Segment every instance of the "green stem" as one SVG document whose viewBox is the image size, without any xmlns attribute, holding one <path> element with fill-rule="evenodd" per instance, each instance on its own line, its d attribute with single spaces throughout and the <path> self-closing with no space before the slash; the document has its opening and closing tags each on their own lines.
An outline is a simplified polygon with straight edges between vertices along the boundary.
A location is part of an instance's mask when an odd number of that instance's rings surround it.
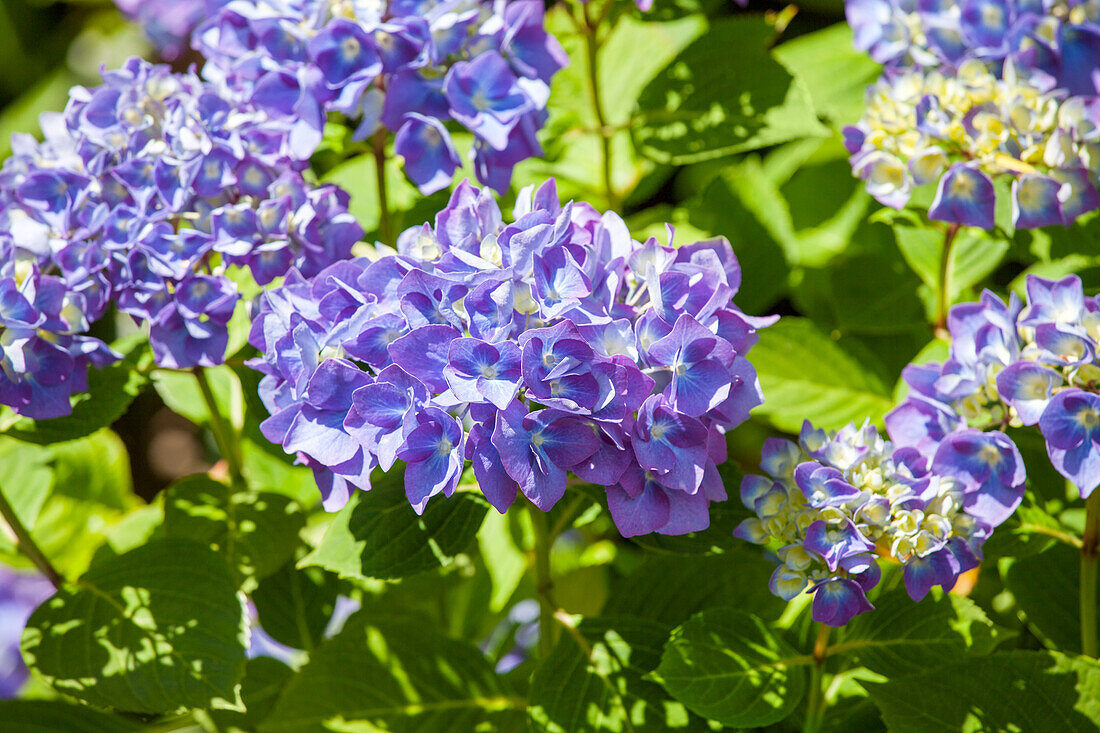
<svg viewBox="0 0 1100 733">
<path fill-rule="evenodd" d="M 593 108 L 597 121 L 602 150 L 602 176 L 609 210 L 617 210 L 619 206 L 619 199 L 614 187 L 612 156 L 612 139 L 614 132 L 608 123 L 599 89 L 598 56 L 600 45 L 598 34 L 599 25 L 606 13 L 594 21 L 589 11 L 590 4 L 586 3 L 581 6 L 584 18 L 583 34 L 587 55 L 588 78 Z"/>
<path fill-rule="evenodd" d="M 828 639 L 832 628 L 822 623 L 819 628 L 812 655 L 813 663 L 804 731 L 806 733 L 817 733 L 821 728 L 824 721 L 826 703 L 824 692 L 824 663 L 828 653 Z"/>
<path fill-rule="evenodd" d="M 1094 491 L 1089 497 L 1086 503 L 1086 520 L 1081 549 L 1080 588 L 1080 616 L 1082 651 L 1084 655 L 1094 658 L 1100 656 L 1100 646 L 1098 646 L 1096 597 L 1097 593 L 1097 573 L 1098 539 L 1100 539 L 1100 491 Z"/>
<path fill-rule="evenodd" d="M 27 529 L 20 520 L 12 507 L 0 489 L 0 515 L 13 532 L 19 548 L 42 574 L 48 578 L 55 588 L 59 588 L 64 584 L 64 580 L 35 542 Z"/>
<path fill-rule="evenodd" d="M 937 295 L 936 328 L 942 330 L 946 328 L 947 320 L 950 304 L 950 281 L 951 277 L 953 248 L 960 226 L 957 222 L 946 228 L 941 258 Z"/>
<path fill-rule="evenodd" d="M 386 153 L 387 131 L 381 127 L 372 139 L 380 217 L 379 232 L 379 238 L 385 245 L 394 246 L 392 217 L 389 207 L 385 166 L 387 157 Z"/>
<path fill-rule="evenodd" d="M 528 510 L 532 524 L 534 540 L 534 564 L 536 591 L 540 607 L 539 622 L 539 657 L 545 659 L 553 648 L 557 629 L 554 620 L 555 609 L 551 595 L 553 586 L 550 562 L 550 553 L 552 542 L 546 513 L 529 503 Z"/>
<path fill-rule="evenodd" d="M 210 427 L 219 450 L 227 465 L 230 481 L 234 488 L 241 488 L 245 485 L 242 469 L 242 461 L 236 432 L 220 411 L 205 371 L 204 367 L 195 367 L 193 372 L 210 416 Z"/>
</svg>

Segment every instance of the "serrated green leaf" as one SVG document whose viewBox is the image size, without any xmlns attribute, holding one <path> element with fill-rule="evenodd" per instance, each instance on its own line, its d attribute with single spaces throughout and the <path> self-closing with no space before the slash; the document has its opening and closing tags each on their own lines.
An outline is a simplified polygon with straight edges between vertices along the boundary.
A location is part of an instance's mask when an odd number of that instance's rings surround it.
<svg viewBox="0 0 1100 733">
<path fill-rule="evenodd" d="M 834 125 L 854 124 L 862 115 L 867 86 L 875 82 L 881 71 L 881 66 L 853 46 L 851 27 L 846 23 L 837 23 L 821 30 L 806 34 L 780 44 L 773 51 L 774 57 L 788 69 L 806 83 L 817 112 L 829 118 Z"/>
<path fill-rule="evenodd" d="M 115 715 L 85 706 L 57 700 L 2 700 L 0 704 L 0 733 L 136 733 L 142 729 L 138 724 Z"/>
<path fill-rule="evenodd" d="M 226 555 L 242 580 L 249 579 L 253 582 L 268 576 L 292 558 L 299 544 L 298 535 L 305 525 L 305 515 L 297 504 L 282 494 L 249 490 L 235 491 L 223 484 L 201 474 L 183 478 L 169 486 L 165 493 L 164 530 L 166 536 L 197 540 L 215 548 Z"/>
<path fill-rule="evenodd" d="M 455 555 L 464 551 L 473 543 L 489 505 L 480 495 L 470 491 L 459 491 L 450 497 L 438 496 L 429 501 L 423 515 L 417 515 L 406 497 L 401 469 L 397 468 L 374 484 L 370 492 L 356 492 L 346 506 L 335 515 L 319 546 L 301 561 L 300 565 L 321 567 L 345 578 L 396 579 L 446 566 Z"/>
<path fill-rule="evenodd" d="M 864 684 L 871 698 L 878 707 L 891 733 L 940 733 L 944 731 L 1068 731 L 1095 731 L 1100 720 L 1100 666 L 1095 660 L 1069 657 L 1055 652 L 1014 651 L 970 659 L 965 662 L 878 684 Z"/>
<path fill-rule="evenodd" d="M 245 672 L 241 684 L 241 699 L 245 710 L 215 709 L 206 712 L 220 733 L 234 733 L 246 731 L 255 731 L 259 724 L 270 716 L 273 705 L 294 675 L 295 671 L 282 662 L 273 658 L 260 656 L 248 660 L 245 666 Z"/>
<path fill-rule="evenodd" d="M 92 704 L 131 712 L 162 713 L 185 707 L 206 707 L 214 698 L 232 700 L 245 662 L 245 621 L 235 584 L 223 557 L 194 540 L 158 540 L 93 566 L 75 585 L 65 587 L 33 612 L 23 636 L 22 651 L 29 668 L 59 691 Z"/>
<path fill-rule="evenodd" d="M 1081 648 L 1079 607 L 1080 591 L 1079 585 L 1080 551 L 1063 543 L 1057 543 L 1036 554 L 1015 559 L 1004 574 L 1005 587 L 1015 596 L 1017 608 L 1025 614 L 1027 621 L 1048 644 L 1062 651 L 1079 653 Z M 1100 592 L 1096 600 L 1100 604 Z"/>
<path fill-rule="evenodd" d="M 328 724 L 338 721 L 345 729 L 445 733 L 467 733 L 485 725 L 487 730 L 515 730 L 521 725 L 524 703 L 494 671 L 477 647 L 445 637 L 416 619 L 377 612 L 359 612 L 349 620 L 341 632 L 318 647 L 310 656 L 310 660 L 287 686 L 266 721 L 259 727 L 262 733 L 310 733 L 333 730 Z"/>
<path fill-rule="evenodd" d="M 640 113 L 632 129 L 637 146 L 646 155 L 661 163 L 685 164 L 759 148 L 803 137 L 824 137 L 828 130 L 818 123 L 806 84 L 769 56 L 767 48 L 775 32 L 761 16 L 742 16 L 717 21 L 708 32 L 679 55 L 645 89 L 639 97 Z"/>
<path fill-rule="evenodd" d="M 788 717 L 801 701 L 806 689 L 807 665 L 811 658 L 800 655 L 756 617 L 734 609 L 711 609 L 695 616 L 673 631 L 654 676 L 673 696 L 699 715 L 733 727 L 754 727 L 774 724 Z"/>
<path fill-rule="evenodd" d="M 888 676 L 901 676 L 920 672 L 939 665 L 957 661 L 964 656 L 988 654 L 999 641 L 1000 632 L 977 605 L 968 599 L 949 594 L 934 599 L 931 594 L 919 603 L 914 603 L 903 588 L 897 588 L 875 599 L 875 610 L 858 616 L 849 623 L 840 642 L 830 653 L 853 654 L 860 664 L 875 672 Z"/>
<path fill-rule="evenodd" d="M 766 619 L 778 618 L 786 604 L 768 590 L 768 581 L 775 568 L 756 547 L 734 547 L 722 554 L 684 556 L 650 555 L 629 575 L 613 587 L 603 614 L 618 616 L 635 616 L 662 623 L 669 629 L 686 621 L 694 614 L 709 608 L 734 606 Z"/>
<path fill-rule="evenodd" d="M 73 410 L 69 416 L 37 421 L 25 418 L 18 420 L 4 434 L 17 439 L 38 444 L 58 443 L 84 437 L 110 425 L 124 413 L 132 401 L 148 384 L 147 368 L 152 362 L 152 355 L 147 342 L 141 337 L 113 345 L 123 355 L 123 359 L 101 369 L 88 367 L 88 391 L 72 398 Z"/>
<path fill-rule="evenodd" d="M 298 569 L 293 561 L 287 563 L 276 572 L 263 579 L 251 596 L 257 610 L 260 625 L 272 638 L 281 643 L 298 649 L 311 650 L 320 642 L 333 613 L 341 585 L 336 576 L 316 567 Z"/>
<path fill-rule="evenodd" d="M 890 390 L 876 375 L 843 349 L 839 343 L 807 319 L 785 318 L 761 332 L 760 343 L 752 349 L 751 360 L 758 373 L 766 401 L 756 412 L 767 416 L 776 427 L 797 434 L 804 419 L 823 429 L 836 429 L 852 421 L 859 423 L 866 419 L 879 424 L 886 412 L 893 407 Z"/>
<path fill-rule="evenodd" d="M 660 686 L 642 678 L 657 668 L 667 635 L 667 626 L 645 619 L 628 617 L 586 617 L 572 632 L 564 632 L 550 655 L 537 668 L 532 679 L 529 711 L 534 729 L 551 733 L 582 733 L 592 731 L 673 731 L 706 730 L 703 721 L 688 712 L 684 705 L 670 698 Z"/>
</svg>

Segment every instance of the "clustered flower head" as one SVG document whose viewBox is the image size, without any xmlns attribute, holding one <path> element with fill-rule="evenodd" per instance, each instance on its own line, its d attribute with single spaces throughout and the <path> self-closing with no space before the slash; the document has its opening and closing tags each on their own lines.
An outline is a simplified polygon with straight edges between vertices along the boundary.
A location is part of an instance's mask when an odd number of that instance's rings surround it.
<svg viewBox="0 0 1100 733">
<path fill-rule="evenodd" d="M 868 90 L 867 109 L 858 124 L 845 129 L 845 139 L 854 173 L 865 181 L 869 192 L 884 205 L 900 208 L 907 204 L 916 186 L 935 185 L 935 197 L 928 211 L 930 219 L 992 229 L 997 196 L 994 181 L 1001 178 L 1011 183 L 1012 220 L 1017 228 L 1034 228 L 1057 224 L 1068 225 L 1083 214 L 1100 206 L 1095 180 L 1100 170 L 1100 101 L 1092 97 L 1067 97 L 1049 78 L 1034 72 L 1017 71 L 1007 64 L 1001 77 L 987 63 L 973 59 L 963 62 L 956 72 L 914 68 L 887 74 Z"/>
<path fill-rule="evenodd" d="M 951 338 L 950 358 L 941 365 L 909 366 L 903 375 L 912 388 L 909 398 L 886 418 L 892 435 L 902 435 L 911 444 L 933 442 L 949 426 L 966 424 L 976 428 L 1038 426 L 1054 468 L 1076 485 L 1084 499 L 1100 484 L 1100 366 L 1097 360 L 1100 347 L 1100 298 L 1084 296 L 1080 279 L 1076 275 L 1057 281 L 1028 276 L 1026 305 L 1013 294 L 1007 304 L 987 290 L 979 302 L 959 305 L 952 309 L 948 321 Z"/>
<path fill-rule="evenodd" d="M 191 32 L 199 25 L 231 0 L 114 0 L 121 12 L 140 26 L 161 57 L 167 60 L 176 60 L 189 48 Z"/>
<path fill-rule="evenodd" d="M 472 157 L 478 180 L 502 193 L 508 188 L 514 164 L 542 153 L 535 134 L 545 120 L 550 78 L 568 62 L 562 47 L 543 27 L 544 5 L 540 0 L 489 3 L 476 0 L 391 0 L 382 3 L 357 0 L 263 0 L 232 3 L 194 32 L 194 46 L 209 60 L 203 73 L 252 92 L 252 100 L 295 124 L 297 135 L 314 146 L 320 143 L 327 112 L 336 111 L 358 122 L 353 139 L 364 140 L 383 128 L 395 133 L 394 152 L 404 158 L 406 174 L 425 194 L 446 188 L 461 161 L 445 123 L 452 120 L 474 135 Z"/>
<path fill-rule="evenodd" d="M 1003 433 L 960 428 L 923 451 L 884 440 L 873 426 L 848 426 L 832 434 L 816 429 L 806 422 L 798 443 L 776 438 L 766 441 L 760 466 L 768 475 L 747 476 L 741 486 L 741 500 L 757 516 L 742 521 L 734 535 L 772 549 L 778 566 L 769 581 L 772 592 L 787 601 L 805 591 L 813 594 L 813 619 L 837 627 L 872 607 L 865 594 L 880 581 L 879 556 L 903 564 L 905 586 L 912 600 L 920 600 L 936 585 L 950 591 L 960 574 L 980 564 L 982 543 L 1022 500 L 1025 479 L 1023 462 L 1014 444 Z"/>
<path fill-rule="evenodd" d="M 969 61 L 976 60 L 996 69 L 1010 65 L 1020 69 L 1033 69 L 1050 78 L 1055 86 L 1073 95 L 1091 95 L 1097 92 L 1095 71 L 1100 65 L 1100 2 L 1089 0 L 846 0 L 846 16 L 853 30 L 856 48 L 867 52 L 876 61 L 885 65 L 888 73 L 901 69 L 939 69 L 947 76 L 960 69 Z"/>
<path fill-rule="evenodd" d="M 742 422 L 762 397 L 755 372 L 745 356 L 769 319 L 747 317 L 730 302 L 740 283 L 740 268 L 726 239 L 716 239 L 678 247 L 633 240 L 619 215 L 576 202 L 561 206 L 552 180 L 520 192 L 512 223 L 506 223 L 490 192 L 462 183 L 434 223 L 405 231 L 389 255 L 334 265 L 310 280 L 291 273 L 283 286 L 261 296 L 250 339 L 263 355 L 251 364 L 265 374 L 259 391 L 272 416 L 261 425 L 265 435 L 314 469 L 327 509 L 341 507 L 354 487 L 369 489 L 369 473 L 377 466 L 387 472 L 398 459 L 406 463 L 405 486 L 411 505 L 421 513 L 432 495 L 454 493 L 468 460 L 484 496 L 503 513 L 521 493 L 542 510 L 549 510 L 565 493 L 569 472 L 584 482 L 605 486 L 612 517 L 623 534 L 683 533 L 708 527 L 708 502 L 726 498 L 716 466 L 726 459 L 724 433 Z"/>
<path fill-rule="evenodd" d="M 349 253 L 363 231 L 347 210 L 347 195 L 333 186 L 313 186 L 302 177 L 305 159 L 297 154 L 290 130 L 254 106 L 192 76 L 132 58 L 123 68 L 105 73 L 102 87 L 73 89 L 65 113 L 43 115 L 43 143 L 18 135 L 0 176 L 0 402 L 31 418 L 48 418 L 70 413 L 69 396 L 86 388 L 86 365 L 102 365 L 118 357 L 103 342 L 83 334 L 114 304 L 122 312 L 149 324 L 151 342 L 158 365 L 172 368 L 215 365 L 224 361 L 228 323 L 239 295 L 226 273 L 229 266 L 248 267 L 261 285 L 283 274 L 292 266 L 309 276 Z"/>
</svg>

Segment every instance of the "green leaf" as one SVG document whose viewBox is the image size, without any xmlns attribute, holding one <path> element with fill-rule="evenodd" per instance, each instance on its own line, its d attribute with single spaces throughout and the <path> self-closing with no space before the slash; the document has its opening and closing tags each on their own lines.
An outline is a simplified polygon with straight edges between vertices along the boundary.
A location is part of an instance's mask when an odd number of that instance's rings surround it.
<svg viewBox="0 0 1100 733">
<path fill-rule="evenodd" d="M 524 700 L 518 699 L 475 646 L 447 638 L 415 618 L 375 612 L 359 612 L 350 619 L 341 632 L 318 647 L 311 655 L 309 662 L 288 685 L 266 721 L 259 726 L 262 733 L 310 733 L 328 731 L 336 721 L 346 730 L 430 731 L 436 733 L 520 729 Z"/>
<path fill-rule="evenodd" d="M 156 391 L 168 407 L 174 412 L 201 426 L 210 426 L 210 415 L 194 375 L 189 371 L 159 370 L 153 373 L 153 381 Z M 230 367 L 224 365 L 204 370 L 220 412 L 237 427 L 241 426 L 244 399 L 240 382 Z"/>
<path fill-rule="evenodd" d="M 1063 543 L 1057 543 L 1041 552 L 1014 560 L 1004 575 L 1005 587 L 1015 596 L 1017 608 L 1025 614 L 1028 624 L 1051 646 L 1063 651 L 1080 653 L 1081 647 L 1079 608 L 1080 590 L 1079 585 L 1080 551 Z M 1096 599 L 1100 603 L 1100 592 Z"/>
<path fill-rule="evenodd" d="M 334 611 L 336 600 L 340 592 L 341 584 L 335 575 L 315 567 L 297 569 L 294 562 L 289 562 L 276 572 L 262 580 L 251 596 L 257 610 L 260 626 L 276 641 L 296 649 L 310 650 L 320 643 Z"/>
<path fill-rule="evenodd" d="M 492 594 L 490 600 L 490 611 L 501 612 L 508 604 L 527 571 L 528 559 L 524 549 L 523 535 L 531 531 L 524 526 L 525 513 L 512 511 L 501 514 L 495 511 L 488 511 L 477 535 L 480 552 L 492 583 Z"/>
<path fill-rule="evenodd" d="M 301 566 L 318 566 L 347 578 L 397 579 L 448 565 L 454 556 L 465 551 L 473 542 L 489 506 L 481 496 L 471 491 L 459 491 L 450 497 L 437 496 L 428 503 L 423 515 L 418 516 L 409 503 L 405 492 L 400 468 L 373 484 L 370 492 L 356 492 L 346 506 L 335 515 L 319 546 L 300 562 Z"/>
<path fill-rule="evenodd" d="M 786 604 L 768 590 L 768 581 L 775 567 L 757 548 L 746 544 L 716 555 L 686 556 L 650 555 L 628 576 L 613 587 L 603 614 L 643 617 L 663 624 L 669 629 L 685 622 L 697 612 L 716 607 L 734 606 L 766 619 L 778 618 Z"/>
<path fill-rule="evenodd" d="M 755 411 L 767 416 L 776 427 L 797 434 L 804 419 L 823 429 L 836 429 L 851 421 L 861 423 L 865 418 L 879 424 L 886 412 L 893 407 L 890 390 L 878 377 L 809 320 L 801 318 L 784 318 L 776 324 L 762 331 L 760 341 L 750 355 L 758 373 L 765 396 L 765 403 Z"/>
<path fill-rule="evenodd" d="M 52 454 L 49 449 L 0 436 L 0 490 L 25 526 L 33 528 L 50 490 L 52 479 L 50 464 Z M 0 532 L 0 546 L 14 548 L 5 534 Z"/>
<path fill-rule="evenodd" d="M 939 733 L 943 731 L 1095 731 L 1100 720 L 1100 665 L 1092 659 L 1070 657 L 1054 652 L 1014 651 L 970 659 L 965 662 L 878 684 L 863 683 L 892 733 Z"/>
<path fill-rule="evenodd" d="M 213 709 L 206 712 L 219 731 L 254 731 L 260 723 L 269 717 L 273 706 L 285 687 L 294 676 L 294 670 L 282 662 L 273 658 L 261 656 L 247 660 L 245 671 L 241 684 L 241 699 L 245 710 Z"/>
<path fill-rule="evenodd" d="M 933 599 L 932 593 L 919 603 L 914 603 L 903 588 L 899 587 L 875 599 L 875 611 L 857 616 L 847 627 L 841 640 L 831 653 L 853 653 L 862 665 L 875 672 L 892 677 L 918 673 L 933 667 L 958 660 L 964 656 L 988 654 L 999 641 L 999 631 L 978 606 L 968 599 L 948 594 Z"/>
<path fill-rule="evenodd" d="M 305 515 L 295 502 L 282 494 L 249 490 L 235 491 L 223 484 L 201 474 L 182 478 L 166 489 L 164 528 L 166 536 L 193 539 L 214 547 L 227 556 L 243 579 L 259 580 L 273 573 L 293 557 L 299 543 L 298 535 L 305 525 Z"/>
<path fill-rule="evenodd" d="M 775 32 L 761 16 L 744 16 L 717 21 L 703 37 L 693 43 L 644 89 L 639 100 L 640 114 L 632 130 L 637 145 L 644 154 L 661 163 L 684 164 L 768 146 L 798 138 L 827 135 L 827 130 L 817 120 L 806 84 L 769 56 L 767 48 Z"/>
<path fill-rule="evenodd" d="M 570 64 L 554 76 L 548 107 L 551 116 L 540 135 L 545 154 L 522 162 L 516 168 L 513 188 L 541 183 L 551 176 L 555 177 L 561 198 L 587 201 L 600 207 L 607 205 L 603 183 L 603 152 L 598 120 L 593 110 L 587 53 L 583 36 L 577 33 L 569 16 L 571 9 L 563 5 L 555 5 L 547 12 L 547 27 L 562 43 L 570 58 Z M 639 156 L 626 129 L 635 110 L 639 93 L 672 59 L 705 31 L 707 21 L 700 15 L 691 15 L 668 22 L 652 23 L 624 17 L 615 23 L 599 48 L 597 66 L 599 92 L 607 125 L 617 130 L 611 137 L 612 160 L 611 175 L 616 191 L 624 195 L 634 191 L 656 167 L 653 162 Z M 630 74 L 621 73 L 622 68 L 630 68 Z"/>
<path fill-rule="evenodd" d="M 125 413 L 130 404 L 148 383 L 148 378 L 144 370 L 152 364 L 152 355 L 145 338 L 137 337 L 112 346 L 125 356 L 119 361 L 100 369 L 88 367 L 88 391 L 72 398 L 73 410 L 70 416 L 37 421 L 24 418 L 17 421 L 4 433 L 11 437 L 38 444 L 58 443 L 84 437 L 110 425 Z"/>
<path fill-rule="evenodd" d="M 57 700 L 2 700 L 0 704 L 0 733 L 136 733 L 142 729 L 138 724 L 114 715 L 85 706 Z"/>
<path fill-rule="evenodd" d="M 673 631 L 654 677 L 676 698 L 697 714 L 736 728 L 769 725 L 783 720 L 797 707 L 806 689 L 807 665 L 811 658 L 798 655 L 787 643 L 772 633 L 764 622 L 754 616 L 732 609 L 713 609 L 697 615 Z"/>
<path fill-rule="evenodd" d="M 773 50 L 774 57 L 796 76 L 805 82 L 817 111 L 836 125 L 853 124 L 861 117 L 864 107 L 867 86 L 875 82 L 881 71 L 880 66 L 854 47 L 851 29 L 847 23 L 837 23 L 822 30 L 806 34 L 782 43 Z"/>
<path fill-rule="evenodd" d="M 991 233 L 970 226 L 960 229 L 952 248 L 952 258 L 949 276 L 949 302 L 954 303 L 971 288 L 979 284 L 997 268 L 1009 251 L 1009 242 Z M 884 213 L 883 218 L 891 220 L 898 248 L 913 271 L 934 291 L 939 287 L 941 264 L 945 234 L 942 227 L 928 223 L 913 211 Z"/>
<path fill-rule="evenodd" d="M 706 729 L 700 720 L 689 713 L 681 703 L 670 699 L 660 685 L 642 678 L 657 668 L 667 634 L 666 626 L 645 619 L 626 617 L 610 618 L 597 617 L 584 619 L 572 632 L 562 632 L 560 640 L 551 653 L 537 668 L 532 679 L 529 711 L 535 729 L 555 733 L 583 733 L 591 731 L 661 731 Z"/>
<path fill-rule="evenodd" d="M 189 540 L 158 540 L 93 566 L 76 584 L 61 589 L 34 612 L 23 635 L 22 648 L 26 664 L 58 691 L 93 704 L 132 712 L 161 713 L 184 707 L 206 707 L 215 697 L 231 701 L 245 661 L 245 622 L 237 589 L 224 559 L 203 544 Z"/>
</svg>

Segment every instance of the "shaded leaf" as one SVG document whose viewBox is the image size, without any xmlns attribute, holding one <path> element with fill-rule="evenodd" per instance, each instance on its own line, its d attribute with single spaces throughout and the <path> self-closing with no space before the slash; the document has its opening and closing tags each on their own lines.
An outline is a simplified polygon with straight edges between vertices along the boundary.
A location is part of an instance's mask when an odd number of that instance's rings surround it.
<svg viewBox="0 0 1100 733">
<path fill-rule="evenodd" d="M 245 628 L 241 602 L 224 558 L 203 544 L 190 540 L 157 540 L 93 566 L 76 584 L 63 588 L 34 612 L 23 635 L 22 648 L 27 665 L 57 690 L 90 703 L 126 711 L 152 713 L 172 711 L 182 707 L 206 707 L 215 697 L 231 701 L 245 661 Z"/>
<path fill-rule="evenodd" d="M 758 148 L 806 136 L 824 136 L 828 131 L 818 122 L 805 84 L 767 54 L 767 48 L 775 32 L 761 16 L 744 16 L 717 21 L 708 32 L 679 55 L 645 88 L 639 99 L 640 114 L 633 128 L 636 144 L 643 153 L 661 163 L 684 164 Z"/>
<path fill-rule="evenodd" d="M 464 551 L 473 543 L 489 505 L 480 495 L 470 491 L 460 491 L 449 497 L 437 496 L 428 503 L 423 515 L 417 515 L 406 498 L 400 469 L 395 469 L 391 474 L 376 482 L 369 492 L 356 492 L 346 506 L 334 517 L 319 546 L 299 564 L 318 566 L 347 578 L 396 579 L 448 565 L 454 555 Z"/>
<path fill-rule="evenodd" d="M 340 583 L 336 576 L 314 566 L 299 570 L 291 560 L 273 574 L 263 579 L 251 596 L 257 610 L 260 625 L 272 638 L 281 643 L 298 649 L 309 650 L 319 644 L 333 613 L 340 590 Z"/>
<path fill-rule="evenodd" d="M 1095 731 L 1100 720 L 1100 665 L 1092 659 L 1073 658 L 1054 652 L 1015 651 L 970 659 L 965 662 L 878 684 L 864 683 L 892 733 L 937 733 L 948 730 L 979 731 Z"/>
<path fill-rule="evenodd" d="M 775 567 L 756 547 L 741 546 L 721 554 L 702 556 L 682 556 L 650 555 L 628 576 L 613 586 L 604 614 L 636 616 L 661 623 L 669 629 L 684 622 L 697 612 L 716 607 L 734 606 L 766 619 L 778 618 L 786 604 L 768 591 L 768 581 Z"/>
<path fill-rule="evenodd" d="M 142 728 L 137 724 L 117 716 L 82 705 L 56 700 L 2 700 L 0 704 L 0 733 L 136 733 Z"/>
<path fill-rule="evenodd" d="M 261 579 L 271 574 L 292 558 L 299 544 L 298 535 L 305 525 L 305 515 L 294 501 L 281 494 L 248 490 L 237 491 L 203 474 L 183 478 L 169 486 L 165 493 L 164 528 L 166 536 L 198 540 L 224 553 L 243 579 Z"/>
<path fill-rule="evenodd" d="M 1063 543 L 1057 543 L 1036 554 L 1014 560 L 1004 575 L 1005 586 L 1015 596 L 1017 608 L 1025 614 L 1028 622 L 1049 644 L 1060 650 L 1079 653 L 1081 648 L 1079 607 L 1080 591 L 1079 585 L 1080 551 Z M 1100 592 L 1096 599 L 1100 603 Z"/>
<path fill-rule="evenodd" d="M 295 671 L 282 662 L 273 658 L 261 656 L 247 660 L 245 671 L 241 684 L 241 700 L 246 710 L 216 709 L 206 712 L 219 731 L 254 731 L 260 723 L 268 718 L 277 699 L 294 675 Z"/>
<path fill-rule="evenodd" d="M 968 654 L 979 655 L 988 654 L 999 641 L 999 631 L 978 606 L 968 599 L 949 594 L 934 598 L 931 594 L 919 603 L 914 603 L 903 588 L 899 587 L 875 599 L 875 611 L 857 616 L 851 621 L 834 653 L 854 654 L 860 664 L 880 674 L 894 676 L 918 673 L 933 667 L 956 661 Z"/>
<path fill-rule="evenodd" d="M 582 733 L 588 731 L 661 731 L 706 729 L 701 720 L 690 714 L 682 704 L 669 698 L 660 685 L 642 678 L 657 668 L 667 635 L 666 626 L 642 618 L 616 617 L 584 618 L 573 633 L 562 632 L 560 640 L 551 653 L 537 668 L 532 679 L 530 713 L 535 729 L 557 733 Z"/>
<path fill-rule="evenodd" d="M 809 658 L 798 654 L 785 642 L 771 632 L 766 624 L 756 617 L 734 609 L 713 609 L 697 615 L 673 631 L 654 676 L 670 693 L 695 713 L 733 727 L 753 727 L 773 724 L 785 719 L 797 707 L 805 692 Z"/>
<path fill-rule="evenodd" d="M 517 698 L 476 647 L 446 637 L 412 618 L 361 612 L 350 618 L 342 631 L 312 652 L 309 662 L 287 686 L 267 719 L 259 728 L 264 733 L 330 731 L 329 722 L 339 720 L 342 724 L 364 730 L 419 731 L 466 733 L 486 724 L 491 730 L 516 728 L 522 719 L 524 700 Z"/>
</svg>

